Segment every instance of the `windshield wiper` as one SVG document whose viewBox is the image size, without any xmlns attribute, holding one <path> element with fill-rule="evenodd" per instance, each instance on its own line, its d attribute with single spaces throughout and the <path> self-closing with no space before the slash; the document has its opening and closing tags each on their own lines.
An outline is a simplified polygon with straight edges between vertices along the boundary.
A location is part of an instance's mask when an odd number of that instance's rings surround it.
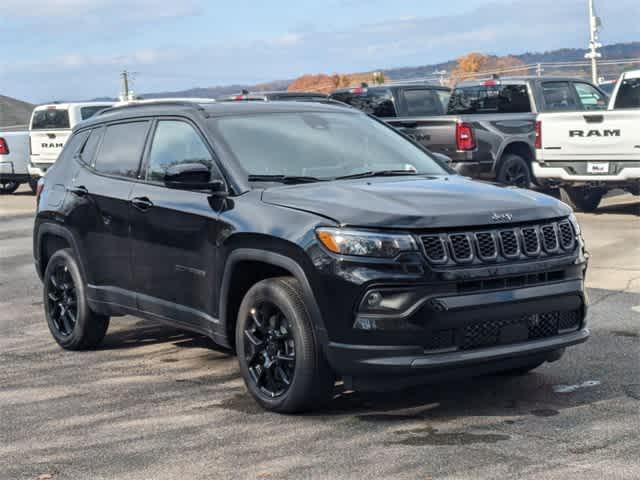
<svg viewBox="0 0 640 480">
<path fill-rule="evenodd" d="M 322 179 L 316 177 L 310 176 L 302 176 L 280 175 L 248 175 L 248 181 L 253 182 L 276 182 L 286 184 L 307 183 L 311 183 L 315 182 L 322 181 Z"/>
<path fill-rule="evenodd" d="M 347 175 L 343 176 L 335 177 L 335 180 L 365 178 L 369 177 L 386 176 L 416 175 L 419 173 L 413 170 L 380 170 L 378 171 L 368 171 L 355 174 Z"/>
</svg>

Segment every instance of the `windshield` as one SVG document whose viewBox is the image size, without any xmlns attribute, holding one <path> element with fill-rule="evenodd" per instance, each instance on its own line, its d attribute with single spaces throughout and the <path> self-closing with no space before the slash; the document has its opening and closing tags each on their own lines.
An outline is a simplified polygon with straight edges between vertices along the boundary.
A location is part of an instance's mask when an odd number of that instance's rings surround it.
<svg viewBox="0 0 640 480">
<path fill-rule="evenodd" d="M 31 128 L 31 130 L 56 129 L 66 129 L 70 128 L 68 111 L 65 109 L 46 108 L 48 109 L 38 110 L 33 113 Z"/>
<path fill-rule="evenodd" d="M 224 117 L 213 120 L 215 128 L 238 161 L 251 176 L 300 176 L 323 180 L 369 172 L 388 171 L 439 175 L 447 173 L 443 167 L 422 150 L 391 129 L 363 115 L 350 113 L 316 112 L 297 112 L 293 113 L 275 113 Z"/>
</svg>

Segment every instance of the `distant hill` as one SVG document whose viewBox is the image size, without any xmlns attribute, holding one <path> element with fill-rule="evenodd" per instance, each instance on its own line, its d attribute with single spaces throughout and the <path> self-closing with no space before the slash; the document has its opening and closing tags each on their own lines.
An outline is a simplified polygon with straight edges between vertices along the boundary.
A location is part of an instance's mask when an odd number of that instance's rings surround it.
<svg viewBox="0 0 640 480">
<path fill-rule="evenodd" d="M 32 111 L 34 107 L 32 104 L 9 97 L 0 95 L 0 128 L 14 127 L 19 126 L 24 126 L 28 125 Z"/>
<path fill-rule="evenodd" d="M 243 89 L 254 91 L 285 90 L 295 79 L 279 80 L 257 85 L 240 84 L 206 87 L 198 87 L 175 91 L 141 93 L 140 98 L 185 97 L 200 97 L 213 98 L 228 95 L 239 92 Z M 446 62 L 420 66 L 381 69 L 374 69 L 383 72 L 386 80 L 403 80 L 431 76 L 437 70 L 445 70 L 450 73 L 455 67 L 457 62 L 453 59 Z M 584 60 L 585 49 L 572 49 L 566 48 L 544 52 L 528 52 L 517 55 L 510 55 L 526 64 L 574 61 Z M 640 58 L 640 42 L 629 42 L 604 46 L 601 51 L 605 60 L 632 58 Z M 546 74 L 556 73 L 575 74 L 587 74 L 587 70 L 578 68 L 571 72 L 558 70 L 553 72 L 546 70 Z M 602 69 L 603 73 L 610 77 L 615 77 L 624 67 Z M 108 97 L 103 97 L 98 100 L 116 100 Z"/>
</svg>

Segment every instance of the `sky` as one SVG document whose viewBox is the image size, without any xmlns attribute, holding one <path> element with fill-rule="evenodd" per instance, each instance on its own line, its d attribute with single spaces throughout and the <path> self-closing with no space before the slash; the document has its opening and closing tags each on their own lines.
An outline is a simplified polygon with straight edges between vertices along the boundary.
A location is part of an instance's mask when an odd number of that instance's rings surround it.
<svg viewBox="0 0 640 480">
<path fill-rule="evenodd" d="M 134 72 L 133 88 L 137 93 L 178 90 L 236 83 L 251 84 L 272 80 L 293 78 L 306 73 L 343 73 L 438 63 L 475 51 L 500 55 L 572 47 L 586 47 L 588 39 L 587 0 L 295 0 L 254 0 L 0 0 L 0 43 L 3 47 L 0 65 L 0 94 L 34 102 L 116 96 L 120 87 L 119 72 L 124 69 Z M 605 44 L 640 40 L 640 0 L 595 0 L 604 25 L 600 40 Z"/>
</svg>

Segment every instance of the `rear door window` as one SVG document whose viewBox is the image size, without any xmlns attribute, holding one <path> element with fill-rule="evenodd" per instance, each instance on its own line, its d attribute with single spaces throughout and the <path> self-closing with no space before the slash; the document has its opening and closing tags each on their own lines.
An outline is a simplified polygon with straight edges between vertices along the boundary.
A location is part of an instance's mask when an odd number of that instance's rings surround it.
<svg viewBox="0 0 640 480">
<path fill-rule="evenodd" d="M 580 82 L 575 82 L 574 84 L 582 109 L 587 110 L 602 110 L 607 108 L 607 101 L 605 95 L 589 84 Z"/>
<path fill-rule="evenodd" d="M 570 84 L 564 80 L 559 82 L 546 82 L 542 83 L 542 91 L 544 103 L 544 110 L 549 112 L 556 111 L 564 111 L 579 110 L 579 108 Z"/>
<path fill-rule="evenodd" d="M 620 86 L 615 102 L 614 109 L 640 108 L 640 78 L 634 78 L 632 79 L 625 79 Z"/>
<path fill-rule="evenodd" d="M 431 89 L 408 89 L 403 91 L 403 98 L 405 103 L 406 115 L 411 116 L 419 116 L 442 115 L 446 113 L 446 108 L 440 95 L 438 95 L 439 91 Z M 448 102 L 449 95 L 446 96 Z M 443 91 L 442 91 L 442 93 L 448 93 Z"/>
<path fill-rule="evenodd" d="M 55 108 L 50 109 L 37 110 L 33 114 L 31 130 L 41 130 L 64 129 L 69 129 L 70 126 L 68 110 Z"/>
<path fill-rule="evenodd" d="M 448 106 L 448 114 L 454 114 L 510 113 L 528 113 L 532 111 L 527 88 L 526 85 L 496 85 L 465 86 L 455 89 L 451 96 Z"/>
<path fill-rule="evenodd" d="M 132 178 L 136 178 L 139 168 L 141 158 L 145 143 L 148 126 L 148 121 L 141 122 L 133 122 L 110 125 L 106 127 L 101 147 L 99 152 L 95 161 L 95 168 L 98 172 L 106 174 Z"/>
</svg>

